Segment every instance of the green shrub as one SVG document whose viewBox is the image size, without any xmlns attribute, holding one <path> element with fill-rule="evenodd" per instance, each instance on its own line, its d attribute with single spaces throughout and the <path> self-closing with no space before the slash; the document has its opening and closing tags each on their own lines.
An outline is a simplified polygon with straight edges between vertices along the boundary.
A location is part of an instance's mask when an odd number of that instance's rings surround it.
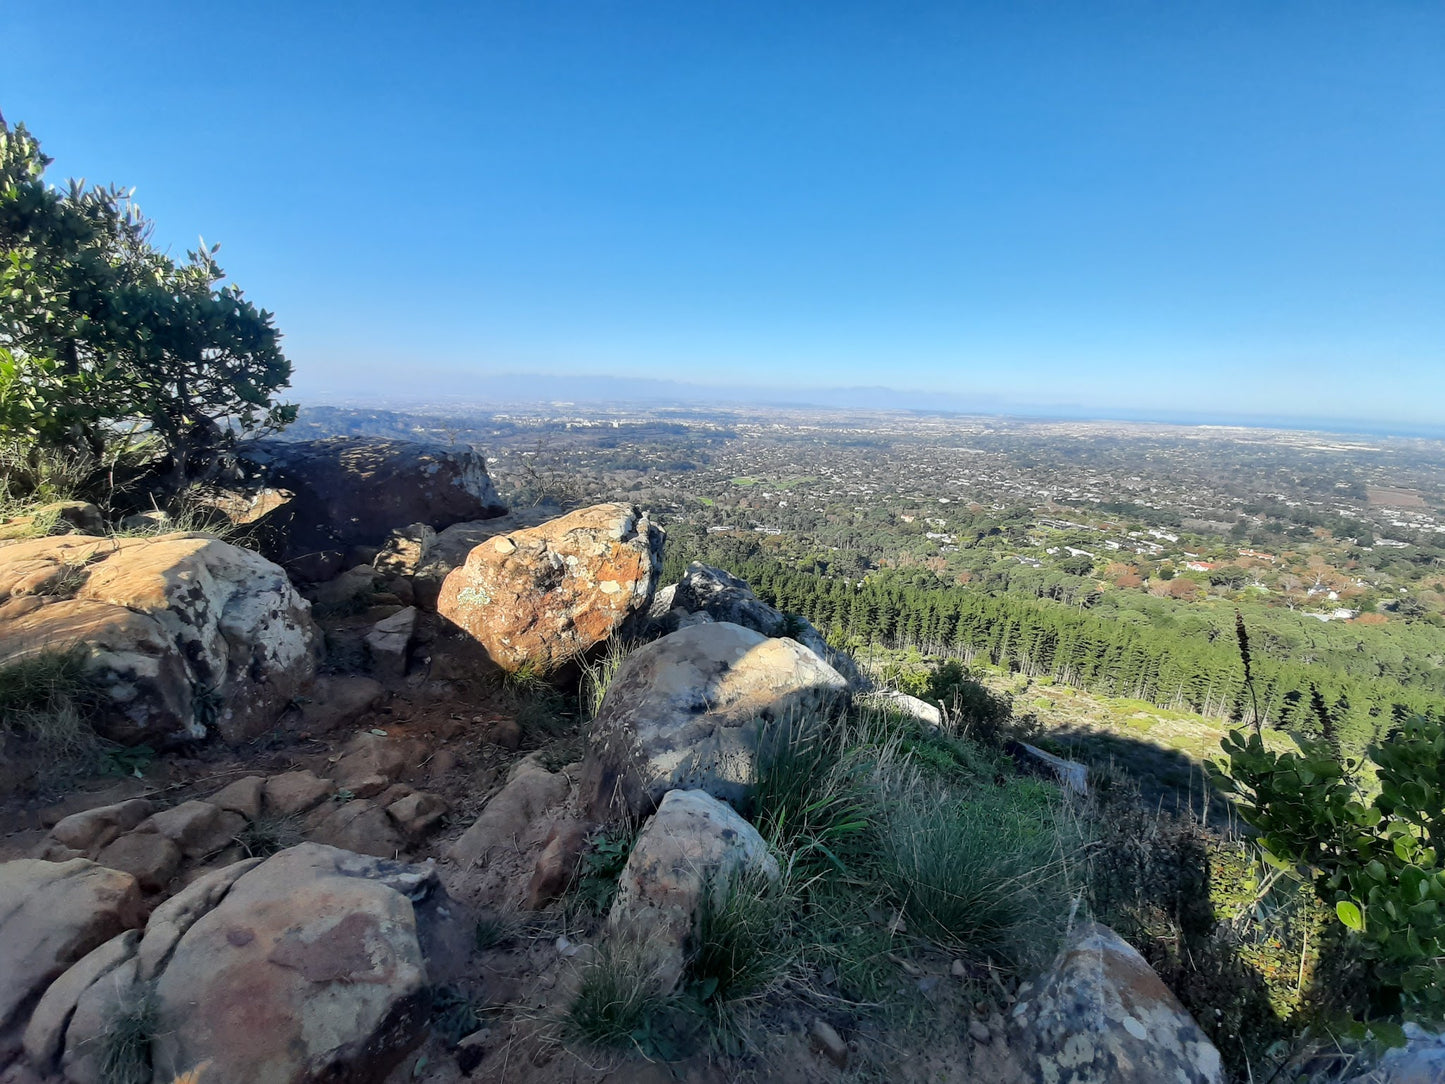
<svg viewBox="0 0 1445 1084">
<path fill-rule="evenodd" d="M 1268 750 L 1258 734 L 1233 731 L 1222 742 L 1230 763 L 1230 781 L 1243 800 L 1242 815 L 1259 833 L 1259 850 L 1268 862 L 1310 880 L 1319 897 L 1357 938 L 1362 953 L 1374 964 L 1373 1014 L 1402 1012 L 1434 1022 L 1445 1018 L 1445 769 L 1445 723 L 1416 716 L 1384 740 L 1369 747 L 1367 756 L 1380 790 L 1368 798 L 1360 779 L 1361 761 L 1340 759 L 1328 741 L 1302 741 L 1299 753 Z"/>
<path fill-rule="evenodd" d="M 639 827 L 630 823 L 620 823 L 607 826 L 594 833 L 584 854 L 573 892 L 574 899 L 586 911 L 599 915 L 609 910 L 615 897 L 619 878 L 635 843 Z"/>
</svg>

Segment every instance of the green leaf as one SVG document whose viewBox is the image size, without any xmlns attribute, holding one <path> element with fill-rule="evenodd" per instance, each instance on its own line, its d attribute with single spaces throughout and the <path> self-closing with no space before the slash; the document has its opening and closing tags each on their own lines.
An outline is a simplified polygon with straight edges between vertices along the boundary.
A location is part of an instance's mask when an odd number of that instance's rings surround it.
<svg viewBox="0 0 1445 1084">
<path fill-rule="evenodd" d="M 1337 916 L 1346 927 L 1356 932 L 1363 932 L 1365 927 L 1364 918 L 1360 908 L 1354 902 L 1347 900 L 1342 900 L 1337 903 L 1335 908 Z"/>
</svg>

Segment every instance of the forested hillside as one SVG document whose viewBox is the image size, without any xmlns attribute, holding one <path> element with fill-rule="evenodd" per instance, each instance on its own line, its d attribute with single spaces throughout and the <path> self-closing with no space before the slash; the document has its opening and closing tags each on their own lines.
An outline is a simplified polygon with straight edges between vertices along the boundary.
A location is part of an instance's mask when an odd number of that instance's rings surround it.
<svg viewBox="0 0 1445 1084">
<path fill-rule="evenodd" d="M 679 566 L 691 559 L 717 564 L 744 578 L 779 608 L 804 615 L 835 642 L 857 646 L 871 642 L 987 661 L 1035 676 L 1042 675 L 1100 694 L 1144 700 L 1161 707 L 1224 718 L 1245 711 L 1244 676 L 1234 629 L 1234 610 L 1114 592 L 1085 599 L 1050 597 L 1026 590 L 951 584 L 923 569 L 879 570 L 860 579 L 802 568 L 768 554 L 754 540 L 709 536 L 683 528 L 674 534 L 670 560 Z M 1430 624 L 1368 626 L 1321 623 L 1293 613 L 1254 606 L 1244 611 L 1254 647 L 1255 688 L 1262 725 L 1291 733 L 1316 734 L 1321 725 L 1311 691 L 1317 689 L 1347 743 L 1359 747 L 1410 714 L 1440 715 L 1445 704 L 1445 634 Z"/>
</svg>

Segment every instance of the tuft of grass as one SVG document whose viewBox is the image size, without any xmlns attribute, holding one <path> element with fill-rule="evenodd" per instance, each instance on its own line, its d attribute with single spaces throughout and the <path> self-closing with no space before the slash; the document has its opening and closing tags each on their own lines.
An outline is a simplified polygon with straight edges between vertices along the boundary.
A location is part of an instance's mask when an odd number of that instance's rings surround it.
<svg viewBox="0 0 1445 1084">
<path fill-rule="evenodd" d="M 87 657 L 82 647 L 64 651 L 46 651 L 0 665 L 0 726 L 31 740 L 44 762 L 57 769 L 89 763 L 98 757 L 101 743 L 88 721 L 97 704 L 98 690 L 87 670 Z"/>
<path fill-rule="evenodd" d="M 268 857 L 303 842 L 304 838 L 299 818 L 294 815 L 283 815 L 263 813 L 254 820 L 247 823 L 236 836 L 236 842 L 240 844 L 249 857 Z"/>
<path fill-rule="evenodd" d="M 159 1025 L 159 1012 L 153 990 L 145 988 L 122 1006 L 100 1038 L 100 1077 L 102 1084 L 150 1084 L 153 1075 L 152 1050 Z"/>
<path fill-rule="evenodd" d="M 1069 911 L 1071 862 L 1081 845 L 1055 788 L 1026 778 L 1007 779 L 1003 786 L 981 786 L 968 791 L 930 786 L 915 771 L 891 783 L 884 828 L 886 880 L 894 886 L 911 930 L 970 954 L 1013 968 L 1045 963 L 1052 954 Z"/>
<path fill-rule="evenodd" d="M 590 721 L 597 717 L 608 689 L 622 663 L 640 646 L 636 642 L 611 638 L 606 643 L 604 652 L 592 661 L 582 662 L 582 675 L 579 690 L 579 702 L 586 719 Z"/>
<path fill-rule="evenodd" d="M 722 1005 L 759 997 L 777 985 L 794 961 L 785 924 L 797 898 L 791 890 L 791 872 L 772 879 L 762 869 L 753 867 L 730 878 L 724 883 L 705 887 L 696 917 L 691 951 L 685 974 L 698 1001 Z"/>
<path fill-rule="evenodd" d="M 750 817 L 770 846 L 786 856 L 805 878 L 813 876 L 857 878 L 865 872 L 875 851 L 875 806 L 869 758 L 861 753 L 866 750 L 866 740 L 842 721 L 812 716 L 792 716 L 762 727 L 755 763 Z"/>
<path fill-rule="evenodd" d="M 609 940 L 601 946 L 597 956 L 582 974 L 576 995 L 564 1019 L 564 1032 L 569 1039 L 604 1047 L 633 1047 L 647 1053 L 659 1019 L 672 1008 L 672 1000 L 663 994 L 642 953 L 632 946 Z"/>
<path fill-rule="evenodd" d="M 515 934 L 515 922 L 510 916 L 486 914 L 476 920 L 473 932 L 474 947 L 479 951 L 491 950 L 509 942 Z"/>
</svg>

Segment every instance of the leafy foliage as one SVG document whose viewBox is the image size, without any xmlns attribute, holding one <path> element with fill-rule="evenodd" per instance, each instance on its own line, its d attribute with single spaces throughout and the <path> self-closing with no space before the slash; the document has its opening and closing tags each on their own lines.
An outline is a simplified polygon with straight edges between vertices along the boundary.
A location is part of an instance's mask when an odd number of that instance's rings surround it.
<svg viewBox="0 0 1445 1084">
<path fill-rule="evenodd" d="M 1431 719 L 1413 718 L 1367 752 L 1378 779 L 1379 791 L 1369 800 L 1357 776 L 1359 761 L 1340 761 L 1325 742 L 1304 742 L 1299 753 L 1267 750 L 1258 735 L 1233 732 L 1224 741 L 1234 787 L 1245 800 L 1244 816 L 1260 833 L 1259 844 L 1268 862 L 1302 872 L 1312 880 L 1316 893 L 1355 936 L 1376 967 L 1375 1010 L 1385 1012 L 1401 1010 L 1432 1020 L 1445 1018 L 1445 874 L 1440 861 L 1445 841 L 1445 726 Z"/>
<path fill-rule="evenodd" d="M 253 306 L 236 286 L 218 286 L 225 276 L 214 256 L 219 246 L 200 247 L 180 263 L 150 245 L 152 228 L 126 191 L 72 181 L 64 192 L 43 182 L 50 161 L 22 124 L 11 131 L 0 126 L 0 348 L 0 438 L 29 447 L 61 447 L 100 456 L 119 426 L 143 430 L 163 447 L 176 480 L 184 481 L 201 458 L 243 433 L 293 421 L 296 408 L 274 402 L 273 394 L 287 385 L 291 372 L 270 314 Z"/>
</svg>

